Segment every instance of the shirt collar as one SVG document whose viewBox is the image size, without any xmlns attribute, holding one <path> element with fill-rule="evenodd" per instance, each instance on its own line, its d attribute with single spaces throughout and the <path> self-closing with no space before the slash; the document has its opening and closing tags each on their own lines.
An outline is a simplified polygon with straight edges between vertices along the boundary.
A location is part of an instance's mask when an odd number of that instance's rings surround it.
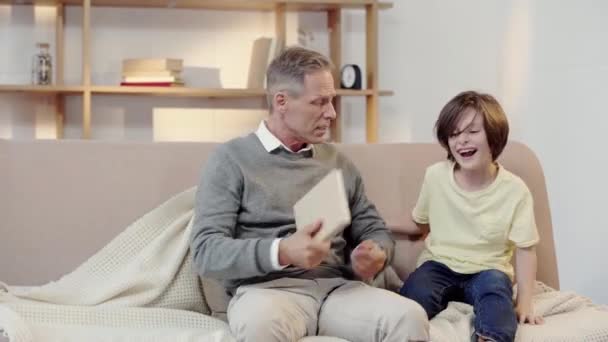
<svg viewBox="0 0 608 342">
<path fill-rule="evenodd" d="M 287 151 L 291 153 L 301 153 L 313 150 L 312 151 L 314 155 L 313 144 L 306 144 L 303 148 L 296 152 L 292 151 L 289 147 L 285 146 L 273 133 L 268 130 L 265 120 L 262 120 L 256 132 L 255 133 L 258 138 L 264 147 L 266 151 L 270 153 L 278 148 L 283 147 Z"/>
</svg>

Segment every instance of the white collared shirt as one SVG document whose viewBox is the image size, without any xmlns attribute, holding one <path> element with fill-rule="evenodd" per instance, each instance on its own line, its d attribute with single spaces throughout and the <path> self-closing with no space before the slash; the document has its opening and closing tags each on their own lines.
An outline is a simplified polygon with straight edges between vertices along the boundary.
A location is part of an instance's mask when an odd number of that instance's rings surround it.
<svg viewBox="0 0 608 342">
<path fill-rule="evenodd" d="M 268 130 L 265 120 L 262 120 L 256 132 L 255 133 L 258 138 L 267 152 L 271 152 L 281 147 L 292 153 L 301 153 L 312 150 L 314 156 L 314 145 L 308 144 L 303 148 L 296 152 L 292 151 L 289 147 L 285 146 L 273 133 Z M 283 269 L 289 265 L 282 266 L 279 262 L 279 245 L 282 238 L 278 238 L 273 241 L 271 248 L 270 253 L 271 263 L 274 270 L 279 270 Z"/>
<path fill-rule="evenodd" d="M 314 155 L 314 145 L 308 144 L 297 152 L 292 151 L 289 147 L 285 146 L 273 133 L 268 130 L 265 120 L 262 120 L 259 125 L 257 130 L 255 133 L 258 138 L 266 150 L 266 151 L 270 153 L 280 147 L 284 148 L 288 151 L 292 153 L 301 153 L 306 152 L 312 150 Z"/>
</svg>

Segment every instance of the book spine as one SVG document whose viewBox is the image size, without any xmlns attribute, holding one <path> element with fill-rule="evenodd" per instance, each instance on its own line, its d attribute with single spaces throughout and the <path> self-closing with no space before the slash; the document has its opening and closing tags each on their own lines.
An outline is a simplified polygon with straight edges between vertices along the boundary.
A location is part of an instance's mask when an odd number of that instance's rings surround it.
<svg viewBox="0 0 608 342">
<path fill-rule="evenodd" d="M 138 82 L 121 82 L 120 85 L 123 86 L 127 86 L 148 87 L 172 87 L 181 86 L 181 84 L 170 82 L 142 82 L 144 83 Z"/>
<path fill-rule="evenodd" d="M 173 77 L 177 78 L 180 76 L 180 72 L 168 70 L 159 70 L 157 71 L 123 71 L 122 74 L 123 77 Z"/>
<path fill-rule="evenodd" d="M 133 83 L 152 83 L 173 82 L 180 82 L 182 81 L 178 78 L 173 76 L 166 76 L 162 77 L 123 77 L 122 81 L 124 82 Z"/>
</svg>

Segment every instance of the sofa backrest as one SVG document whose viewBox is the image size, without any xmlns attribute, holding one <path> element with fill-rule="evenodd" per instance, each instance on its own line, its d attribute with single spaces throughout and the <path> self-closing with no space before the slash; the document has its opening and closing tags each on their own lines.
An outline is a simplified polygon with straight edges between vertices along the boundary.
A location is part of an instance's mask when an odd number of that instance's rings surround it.
<svg viewBox="0 0 608 342">
<path fill-rule="evenodd" d="M 54 280 L 73 269 L 106 244 L 129 224 L 174 194 L 197 184 L 201 169 L 215 143 L 166 143 L 75 141 L 14 141 L 0 140 L 0 280 L 13 285 L 35 285 Z M 416 199 L 426 167 L 446 156 L 437 144 L 399 144 L 338 145 L 340 149 L 360 168 L 369 198 L 376 204 L 382 216 L 390 223 L 400 222 L 408 215 Z M 505 167 L 522 177 L 531 189 L 535 202 L 535 212 L 541 240 L 538 247 L 539 265 L 538 279 L 555 288 L 559 287 L 549 206 L 542 169 L 533 153 L 521 143 L 509 143 L 500 161 Z M 393 265 L 402 279 L 414 268 L 415 258 L 421 247 L 421 241 L 409 241 L 405 236 L 397 236 L 399 248 Z"/>
<path fill-rule="evenodd" d="M 436 162 L 446 158 L 446 152 L 436 143 L 400 143 L 398 144 L 344 145 L 340 147 L 358 167 L 363 177 L 367 193 L 389 225 L 398 224 L 409 218 L 418 196 L 426 168 Z M 537 247 L 538 261 L 537 279 L 555 288 L 559 288 L 559 284 L 552 225 L 544 175 L 538 160 L 529 148 L 519 142 L 510 142 L 499 159 L 503 166 L 523 179 L 530 189 L 534 199 L 536 221 L 541 241 Z M 421 241 L 410 241 L 407 236 L 395 236 L 397 243 L 396 254 L 392 265 L 403 280 L 415 267 L 415 261 L 423 246 Z"/>
</svg>

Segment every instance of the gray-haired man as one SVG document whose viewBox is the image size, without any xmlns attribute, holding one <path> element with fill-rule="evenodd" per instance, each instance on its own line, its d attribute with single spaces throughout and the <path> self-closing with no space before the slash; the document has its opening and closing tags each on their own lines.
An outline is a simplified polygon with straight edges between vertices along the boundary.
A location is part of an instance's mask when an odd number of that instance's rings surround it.
<svg viewBox="0 0 608 342">
<path fill-rule="evenodd" d="M 417 303 L 387 291 L 375 288 L 353 279 L 370 279 L 382 270 L 392 256 L 394 242 L 375 208 L 365 195 L 361 177 L 354 165 L 326 141 L 331 122 L 337 117 L 331 101 L 336 95 L 332 73 L 333 64 L 321 54 L 302 48 L 288 48 L 272 62 L 267 72 L 268 97 L 270 114 L 255 133 L 221 144 L 207 162 L 198 191 L 191 247 L 198 272 L 203 276 L 220 279 L 234 296 L 229 305 L 228 316 L 230 326 L 239 341 L 296 341 L 305 336 L 318 335 L 334 336 L 353 341 L 425 341 L 429 340 L 427 315 Z M 331 241 L 321 242 L 312 239 L 323 223 L 321 221 L 297 231 L 292 208 L 294 203 L 333 168 L 342 169 L 352 217 L 352 224 Z"/>
</svg>

